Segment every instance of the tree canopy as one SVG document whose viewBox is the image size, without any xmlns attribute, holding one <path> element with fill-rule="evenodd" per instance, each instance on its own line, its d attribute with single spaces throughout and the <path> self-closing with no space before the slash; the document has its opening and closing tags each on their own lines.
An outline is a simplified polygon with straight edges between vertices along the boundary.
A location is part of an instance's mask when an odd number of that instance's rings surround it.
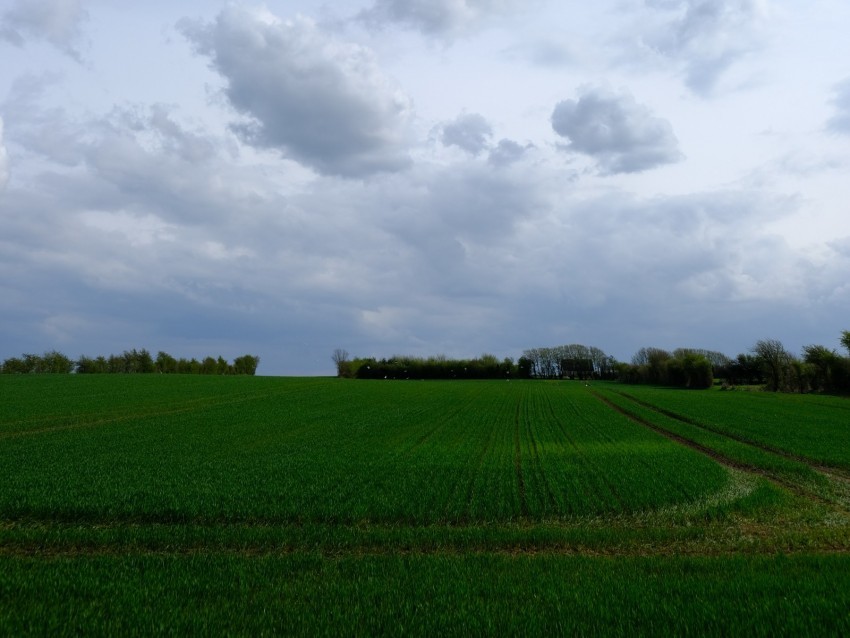
<svg viewBox="0 0 850 638">
<path fill-rule="evenodd" d="M 214 358 L 209 356 L 199 361 L 195 359 L 176 358 L 160 350 L 155 360 L 146 349 L 131 349 L 119 354 L 93 357 L 82 355 L 75 361 L 56 351 L 50 351 L 40 355 L 24 354 L 21 358 L 13 357 L 5 360 L 0 367 L 0 373 L 9 374 L 54 373 L 100 374 L 149 374 L 153 373 L 172 374 L 255 375 L 260 359 L 258 356 L 244 355 L 235 359 L 231 365 L 221 356 Z"/>
</svg>

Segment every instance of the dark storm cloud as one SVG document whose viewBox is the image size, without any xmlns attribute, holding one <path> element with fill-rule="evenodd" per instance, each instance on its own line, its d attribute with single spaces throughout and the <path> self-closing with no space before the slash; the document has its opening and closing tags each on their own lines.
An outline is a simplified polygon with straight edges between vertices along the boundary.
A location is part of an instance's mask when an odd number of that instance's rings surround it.
<svg viewBox="0 0 850 638">
<path fill-rule="evenodd" d="M 410 162 L 406 146 L 406 129 L 411 109 L 409 101 L 379 70 L 373 55 L 367 48 L 333 40 L 306 18 L 282 22 L 270 15 L 232 7 L 225 10 L 211 23 L 181 21 L 179 27 L 200 54 L 210 57 L 212 67 L 227 81 L 225 92 L 232 106 L 249 119 L 232 126 L 245 142 L 259 147 L 274 148 L 321 173 L 354 177 L 407 168 Z"/>
<path fill-rule="evenodd" d="M 560 135 L 571 140 L 566 149 L 587 155 L 595 159 L 602 173 L 607 174 L 639 172 L 680 161 L 682 156 L 678 146 L 678 141 L 669 122 L 653 115 L 647 107 L 639 104 L 629 94 L 617 94 L 604 89 L 588 89 L 576 100 L 566 100 L 557 104 L 551 117 L 552 128 Z"/>
<path fill-rule="evenodd" d="M 43 39 L 76 60 L 81 61 L 80 45 L 81 35 L 81 24 L 89 16 L 84 9 L 82 0 L 20 0 L 0 16 L 0 37 L 17 46 L 22 46 L 30 39 Z"/>
</svg>

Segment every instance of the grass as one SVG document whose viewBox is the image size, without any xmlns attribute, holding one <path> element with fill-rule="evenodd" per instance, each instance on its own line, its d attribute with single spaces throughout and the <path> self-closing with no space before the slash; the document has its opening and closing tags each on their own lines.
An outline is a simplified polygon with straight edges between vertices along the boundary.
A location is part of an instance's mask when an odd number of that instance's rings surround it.
<svg viewBox="0 0 850 638">
<path fill-rule="evenodd" d="M 692 393 L 600 384 L 541 382 L 381 382 L 314 379 L 56 375 L 0 378 L 0 467 L 7 468 L 0 486 L 0 634 L 286 633 L 291 634 L 557 633 L 656 634 L 661 632 L 772 635 L 842 634 L 848 631 L 850 522 L 843 465 L 848 448 L 845 404 L 836 398 L 765 398 L 753 393 Z M 836 451 L 816 455 L 809 439 L 785 435 L 771 424 L 785 410 L 794 423 L 807 408 Z"/>
<path fill-rule="evenodd" d="M 738 437 L 722 433 L 717 429 L 704 426 L 690 417 L 679 416 L 665 408 L 645 402 L 630 392 L 625 392 L 619 389 L 607 388 L 597 394 L 611 405 L 615 406 L 631 417 L 659 431 L 679 437 L 692 444 L 716 453 L 721 459 L 731 464 L 737 464 L 755 471 L 760 471 L 773 477 L 808 483 L 825 483 L 826 479 L 810 465 L 751 443 Z"/>
<path fill-rule="evenodd" d="M 724 487 L 728 474 L 713 461 L 635 425 L 583 393 L 548 384 L 473 382 L 467 384 L 291 381 L 260 385 L 265 392 L 216 394 L 205 401 L 176 396 L 167 403 L 158 392 L 183 379 L 140 378 L 142 396 L 129 396 L 137 414 L 129 413 L 102 389 L 112 378 L 73 379 L 81 393 L 91 393 L 104 408 L 74 415 L 50 413 L 45 417 L 1 424 L 6 432 L 0 462 L 19 469 L 0 488 L 0 512 L 11 518 L 78 522 L 141 521 L 151 522 L 270 521 L 285 523 L 368 523 L 416 525 L 558 520 L 570 517 L 630 513 L 699 499 Z"/>
<path fill-rule="evenodd" d="M 850 470 L 850 399 L 844 397 L 758 392 L 675 392 L 651 387 L 631 386 L 626 391 L 631 395 L 716 432 L 816 463 Z"/>
<path fill-rule="evenodd" d="M 3 628 L 10 634 L 75 635 L 93 632 L 109 635 L 190 635 L 194 634 L 269 635 L 592 635 L 634 636 L 668 634 L 779 636 L 845 635 L 850 628 L 850 558 L 843 556 L 813 557 L 647 558 L 594 558 L 551 555 L 528 556 L 460 555 L 323 557 L 314 555 L 252 557 L 204 554 L 188 556 L 154 556 L 4 559 L 0 593 L 4 602 Z"/>
</svg>

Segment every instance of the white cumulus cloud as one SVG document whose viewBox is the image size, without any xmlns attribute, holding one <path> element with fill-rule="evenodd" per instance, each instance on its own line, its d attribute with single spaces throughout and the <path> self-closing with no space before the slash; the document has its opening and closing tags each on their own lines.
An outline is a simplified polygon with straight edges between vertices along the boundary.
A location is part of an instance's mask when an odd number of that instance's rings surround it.
<svg viewBox="0 0 850 638">
<path fill-rule="evenodd" d="M 413 28 L 429 35 L 436 35 L 442 37 L 450 37 L 472 30 L 491 17 L 506 14 L 525 5 L 518 0 L 376 0 L 372 8 L 360 14 L 366 22 L 376 24 L 396 23 Z"/>
<path fill-rule="evenodd" d="M 768 21 L 770 14 L 769 0 L 645 0 L 648 6 L 663 13 L 667 17 L 656 31 L 647 37 L 647 43 L 662 54 L 682 65 L 686 83 L 694 92 L 705 95 L 712 92 L 723 73 L 742 57 L 758 49 L 762 44 L 761 28 Z"/>
<path fill-rule="evenodd" d="M 300 17 L 282 22 L 269 13 L 231 7 L 219 14 L 213 23 L 183 21 L 178 25 L 200 54 L 210 57 L 212 67 L 227 81 L 226 95 L 233 107 L 248 118 L 247 122 L 235 123 L 233 128 L 248 144 L 278 149 L 286 155 L 324 174 L 360 177 L 369 174 L 406 168 L 410 161 L 407 152 L 407 128 L 412 110 L 410 101 L 381 71 L 372 52 L 367 47 L 338 41 L 322 31 L 312 20 Z"/>
<path fill-rule="evenodd" d="M 502 139 L 491 151 L 488 159 L 491 164 L 498 167 L 502 167 L 507 166 L 521 159 L 529 149 L 534 147 L 529 144 L 524 146 L 513 140 L 507 139 Z"/>
<path fill-rule="evenodd" d="M 595 159 L 601 171 L 606 174 L 639 172 L 678 161 L 682 158 L 677 139 L 669 122 L 652 114 L 648 107 L 640 104 L 629 94 L 617 94 L 608 89 L 588 89 L 576 100 L 565 100 L 557 104 L 551 117 L 552 128 L 561 136 L 569 139 L 568 150 L 587 155 Z"/>
<path fill-rule="evenodd" d="M 27 39 L 43 39 L 78 61 L 81 59 L 79 45 L 81 38 L 81 24 L 89 16 L 83 7 L 83 0 L 19 0 L 0 17 L 0 37 L 18 46 L 23 46 Z"/>
<path fill-rule="evenodd" d="M 455 120 L 443 124 L 442 137 L 443 144 L 456 146 L 472 154 L 477 155 L 488 148 L 490 139 L 493 133 L 491 126 L 482 115 L 476 113 L 460 114 Z"/>
</svg>

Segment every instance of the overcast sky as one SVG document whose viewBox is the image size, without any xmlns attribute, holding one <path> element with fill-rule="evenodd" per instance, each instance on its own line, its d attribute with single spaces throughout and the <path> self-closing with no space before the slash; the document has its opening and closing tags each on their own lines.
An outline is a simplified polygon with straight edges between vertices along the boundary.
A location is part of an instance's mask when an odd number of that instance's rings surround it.
<svg viewBox="0 0 850 638">
<path fill-rule="evenodd" d="M 259 374 L 332 374 L 331 351 L 340 346 L 356 356 L 425 355 L 518 357 L 525 348 L 581 342 L 627 361 L 640 347 L 700 347 L 736 355 L 763 338 L 779 338 L 792 353 L 812 342 L 834 348 L 850 321 L 850 5 L 846 0 L 395 0 L 224 2 L 210 1 L 0 0 L 0 359 L 57 348 L 73 358 L 144 348 L 184 357 L 260 355 Z"/>
</svg>

